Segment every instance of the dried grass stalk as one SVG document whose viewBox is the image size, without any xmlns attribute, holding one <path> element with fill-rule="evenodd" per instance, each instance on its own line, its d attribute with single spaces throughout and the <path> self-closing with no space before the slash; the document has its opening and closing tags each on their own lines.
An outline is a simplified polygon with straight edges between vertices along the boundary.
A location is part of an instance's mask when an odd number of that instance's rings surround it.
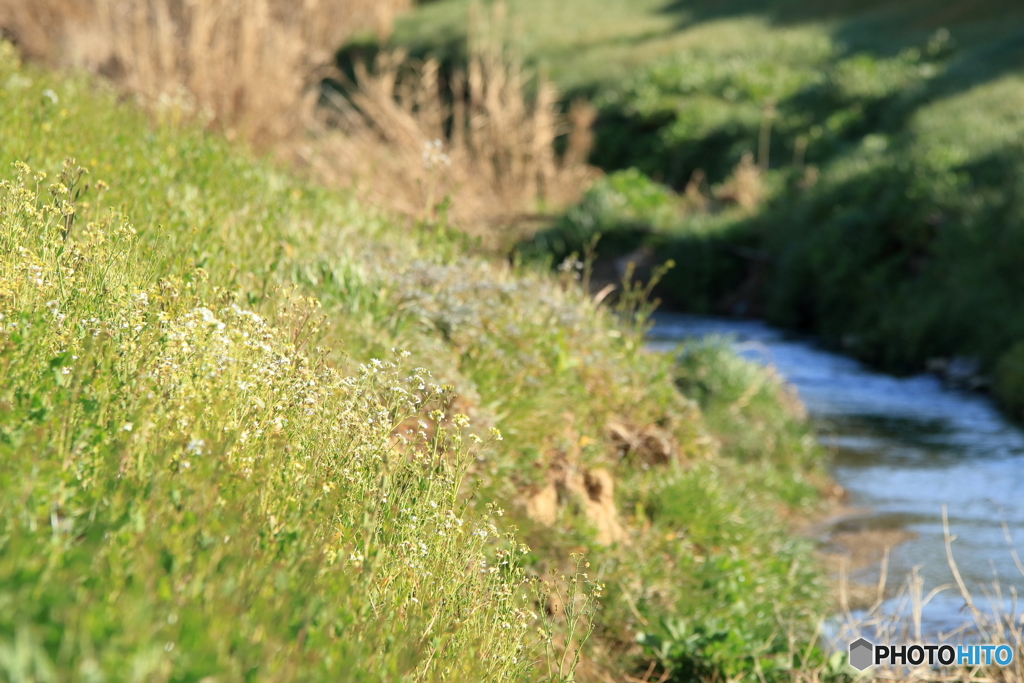
<svg viewBox="0 0 1024 683">
<path fill-rule="evenodd" d="M 952 550 L 956 536 L 951 535 L 946 507 L 942 507 L 942 520 L 947 560 L 954 582 L 938 586 L 925 594 L 923 579 L 915 567 L 903 584 L 894 590 L 888 590 L 888 550 L 881 565 L 874 604 L 856 615 L 851 611 L 847 597 L 849 586 L 844 566 L 840 582 L 840 621 L 830 643 L 841 652 L 855 639 L 863 637 L 874 643 L 907 644 L 938 641 L 945 644 L 957 645 L 967 643 L 1009 645 L 1014 652 L 1013 661 L 1007 667 L 954 665 L 949 667 L 932 667 L 926 664 L 890 667 L 886 662 L 867 671 L 874 680 L 902 683 L 943 683 L 968 680 L 1001 683 L 1021 683 L 1024 679 L 1024 616 L 1018 606 L 1016 590 L 1011 586 L 1008 601 L 997 577 L 993 582 L 991 592 L 984 590 L 988 610 L 972 595 L 960 572 Z M 938 594 L 952 590 L 957 591 L 964 604 L 965 623 L 947 633 L 927 634 L 922 631 L 923 611 Z M 803 668 L 797 679 L 813 683 L 831 679 L 822 667 L 816 670 Z M 1024 568 L 1004 522 L 1007 547 L 1023 577 Z"/>
<path fill-rule="evenodd" d="M 402 52 L 382 53 L 371 67 L 355 64 L 355 79 L 344 94 L 330 96 L 334 111 L 321 132 L 325 155 L 313 161 L 319 171 L 337 181 L 355 183 L 374 200 L 383 202 L 405 213 L 420 216 L 433 214 L 440 198 L 451 197 L 450 215 L 458 224 L 491 240 L 493 247 L 516 238 L 502 229 L 543 205 L 559 205 L 574 201 L 595 171 L 585 164 L 592 140 L 590 128 L 596 116 L 592 107 L 582 102 L 574 103 L 566 116 L 559 112 L 557 90 L 541 76 L 533 84 L 533 96 L 527 95 L 532 81 L 517 54 L 496 33 L 494 26 L 502 21 L 502 5 L 498 2 L 491 23 L 472 27 L 467 66 L 441 82 L 439 63 L 431 58 L 419 64 L 410 62 Z M 568 135 L 567 152 L 557 157 L 554 142 L 561 135 Z"/>
<path fill-rule="evenodd" d="M 408 4 L 406 0 L 137 0 L 0 0 L 0 23 L 27 55 L 54 64 L 72 64 L 90 67 L 117 79 L 149 105 L 172 106 L 187 113 L 202 116 L 209 124 L 265 148 L 304 131 L 317 97 L 310 87 L 319 69 L 331 62 L 333 51 L 354 31 L 375 25 L 379 34 L 387 34 L 395 11 Z"/>
</svg>

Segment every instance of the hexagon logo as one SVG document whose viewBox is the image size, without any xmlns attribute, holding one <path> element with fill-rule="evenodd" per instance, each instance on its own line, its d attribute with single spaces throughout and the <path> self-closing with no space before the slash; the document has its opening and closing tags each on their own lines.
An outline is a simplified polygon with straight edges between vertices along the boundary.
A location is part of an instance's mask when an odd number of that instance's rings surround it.
<svg viewBox="0 0 1024 683">
<path fill-rule="evenodd" d="M 863 638 L 860 638 L 849 645 L 849 664 L 861 672 L 873 664 L 873 651 L 874 647 L 872 643 Z"/>
</svg>

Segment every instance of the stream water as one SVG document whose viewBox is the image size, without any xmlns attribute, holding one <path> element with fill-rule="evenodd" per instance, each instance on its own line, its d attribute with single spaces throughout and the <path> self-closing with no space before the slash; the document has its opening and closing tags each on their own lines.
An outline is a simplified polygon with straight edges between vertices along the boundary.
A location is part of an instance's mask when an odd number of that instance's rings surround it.
<svg viewBox="0 0 1024 683">
<path fill-rule="evenodd" d="M 743 357 L 772 366 L 798 390 L 822 443 L 832 451 L 831 475 L 850 495 L 849 504 L 864 511 L 837 523 L 846 529 L 902 529 L 915 535 L 892 549 L 889 562 L 890 583 L 900 584 L 916 565 L 924 581 L 924 592 L 954 581 L 947 559 L 942 520 L 943 505 L 947 507 L 953 554 L 962 577 L 983 611 L 989 609 L 995 575 L 1001 586 L 1004 609 L 1012 608 L 1011 588 L 1024 592 L 1024 576 L 1015 564 L 1003 525 L 1024 556 L 1024 432 L 1006 421 L 985 396 L 945 388 L 938 378 L 928 375 L 899 378 L 871 371 L 852 359 L 819 349 L 812 340 L 789 336 L 758 321 L 722 319 L 660 313 L 650 336 L 650 347 L 671 352 L 683 339 L 726 334 Z M 970 616 L 956 587 L 939 592 L 922 610 L 923 630 L 934 635 L 964 623 Z M 878 568 L 861 580 L 877 580 Z"/>
</svg>

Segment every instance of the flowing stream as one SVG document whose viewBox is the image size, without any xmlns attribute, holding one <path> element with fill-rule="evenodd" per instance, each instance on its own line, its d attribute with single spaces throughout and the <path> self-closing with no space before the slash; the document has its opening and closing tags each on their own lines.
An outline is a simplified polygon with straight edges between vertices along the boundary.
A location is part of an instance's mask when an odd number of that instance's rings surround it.
<svg viewBox="0 0 1024 683">
<path fill-rule="evenodd" d="M 667 313 L 657 315 L 650 337 L 651 348 L 672 352 L 683 339 L 725 334 L 743 357 L 772 366 L 799 391 L 821 441 L 832 452 L 831 475 L 850 495 L 850 505 L 863 510 L 835 524 L 833 529 L 906 530 L 915 536 L 891 549 L 889 564 L 890 584 L 900 584 L 916 565 L 924 581 L 924 592 L 954 581 L 947 559 L 942 519 L 943 506 L 947 507 L 954 559 L 979 608 L 989 610 L 994 576 L 998 576 L 1005 610 L 1012 607 L 1012 590 L 1024 592 L 1024 576 L 1014 561 L 1003 524 L 1024 556 L 1024 432 L 1006 421 L 985 396 L 945 388 L 938 378 L 928 375 L 899 378 L 871 371 L 854 360 L 819 349 L 812 340 L 789 336 L 758 321 L 709 318 Z M 970 620 L 963 599 L 956 587 L 939 592 L 922 610 L 923 630 L 936 635 Z M 865 581 L 877 581 L 878 566 L 860 578 Z"/>
</svg>

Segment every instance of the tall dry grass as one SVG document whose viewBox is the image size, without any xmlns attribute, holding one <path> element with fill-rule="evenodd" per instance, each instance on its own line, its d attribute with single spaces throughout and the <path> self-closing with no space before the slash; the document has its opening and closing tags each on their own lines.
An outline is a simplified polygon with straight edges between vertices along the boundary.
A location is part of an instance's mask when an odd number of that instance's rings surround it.
<svg viewBox="0 0 1024 683">
<path fill-rule="evenodd" d="M 345 90 L 327 95 L 333 112 L 324 119 L 316 168 L 324 176 L 361 187 L 374 201 L 394 206 L 406 214 L 431 217 L 441 206 L 456 223 L 480 234 L 510 241 L 517 236 L 508 229 L 544 206 L 559 206 L 578 199 L 582 188 L 596 173 L 586 162 L 592 142 L 590 129 L 597 112 L 585 101 L 573 102 L 566 113 L 560 111 L 557 89 L 541 75 L 531 76 L 505 35 L 503 5 L 498 2 L 491 13 L 472 17 L 466 66 L 444 75 L 436 58 L 412 63 L 402 51 L 380 53 L 372 65 L 355 64 L 355 82 L 345 82 Z M 566 136 L 564 152 L 556 154 L 556 138 Z"/>
<path fill-rule="evenodd" d="M 147 104 L 202 118 L 231 137 L 241 136 L 262 150 L 303 134 L 314 110 L 319 72 L 332 62 L 333 51 L 353 32 L 375 27 L 380 37 L 387 37 L 394 13 L 410 3 L 404 0 L 143 0 L 0 0 L 0 24 L 28 56 L 56 65 L 69 64 L 89 67 L 117 80 Z"/>
<path fill-rule="evenodd" d="M 1012 586 L 1007 596 L 997 580 L 993 581 L 991 592 L 985 595 L 987 606 L 973 595 L 961 575 L 954 554 L 953 546 L 956 536 L 951 534 L 945 505 L 942 512 L 947 560 L 953 577 L 953 583 L 939 586 L 924 594 L 924 580 L 915 569 L 895 591 L 887 590 L 887 556 L 882 560 L 874 603 L 863 612 L 855 613 L 850 607 L 845 572 L 840 584 L 841 622 L 833 644 L 839 652 L 845 650 L 851 642 L 862 636 L 875 643 L 907 644 L 940 642 L 945 644 L 978 643 L 1010 646 L 1015 654 L 1009 666 L 973 666 L 932 667 L 925 663 L 919 666 L 893 667 L 886 665 L 873 667 L 865 672 L 876 680 L 895 681 L 910 683 L 934 683 L 967 680 L 991 681 L 1001 683 L 1024 683 L 1024 613 L 1018 608 L 1016 591 Z M 949 632 L 930 635 L 924 633 L 922 627 L 924 610 L 934 597 L 944 591 L 956 591 L 963 601 L 964 623 Z M 1004 522 L 1007 545 L 1018 569 L 1024 577 L 1024 568 Z M 828 677 L 821 669 L 800 673 L 797 680 L 818 681 Z"/>
</svg>

